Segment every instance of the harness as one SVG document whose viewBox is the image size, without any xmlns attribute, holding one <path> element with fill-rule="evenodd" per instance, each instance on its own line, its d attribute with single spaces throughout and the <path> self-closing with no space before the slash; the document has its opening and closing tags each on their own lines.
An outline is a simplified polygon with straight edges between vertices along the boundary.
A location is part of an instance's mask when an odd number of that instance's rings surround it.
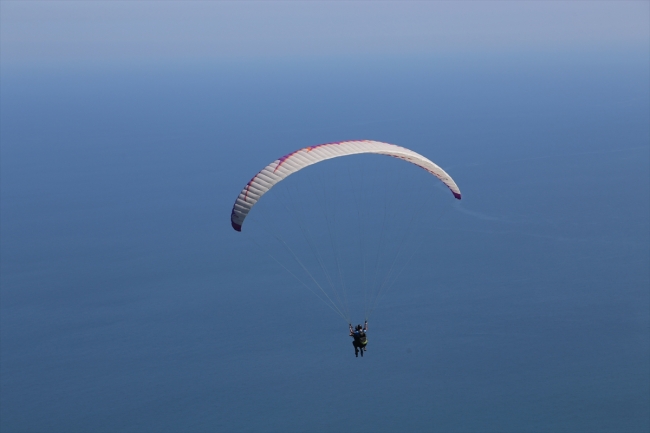
<svg viewBox="0 0 650 433">
<path fill-rule="evenodd" d="M 364 333 L 363 331 L 359 333 L 359 343 L 361 346 L 365 346 L 368 342 L 365 332 Z"/>
<path fill-rule="evenodd" d="M 367 345 L 368 341 L 366 336 L 365 331 L 356 331 L 356 329 L 353 333 L 353 337 L 356 344 L 362 347 L 366 345 Z"/>
</svg>

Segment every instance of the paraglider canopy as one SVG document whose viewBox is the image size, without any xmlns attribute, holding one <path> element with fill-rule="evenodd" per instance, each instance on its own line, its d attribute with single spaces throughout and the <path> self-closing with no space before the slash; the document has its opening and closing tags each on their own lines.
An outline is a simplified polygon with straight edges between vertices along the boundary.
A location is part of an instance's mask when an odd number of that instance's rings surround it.
<svg viewBox="0 0 650 433">
<path fill-rule="evenodd" d="M 461 199 L 460 190 L 452 178 L 440 167 L 425 157 L 409 149 L 396 145 L 370 140 L 361 140 L 359 141 L 346 141 L 322 144 L 303 148 L 285 155 L 268 165 L 253 177 L 242 190 L 236 200 L 231 213 L 231 225 L 237 231 L 241 231 L 243 223 L 251 209 L 263 195 L 278 183 L 294 173 L 319 162 L 338 157 L 366 153 L 385 155 L 401 159 L 421 167 L 442 181 L 451 191 L 456 199 Z"/>
</svg>

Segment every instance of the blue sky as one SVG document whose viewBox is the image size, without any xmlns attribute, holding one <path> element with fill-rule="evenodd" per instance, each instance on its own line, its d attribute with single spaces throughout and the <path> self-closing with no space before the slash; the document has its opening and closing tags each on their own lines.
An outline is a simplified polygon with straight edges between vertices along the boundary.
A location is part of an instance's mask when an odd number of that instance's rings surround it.
<svg viewBox="0 0 650 433">
<path fill-rule="evenodd" d="M 650 386 L 649 305 L 650 187 L 650 2 L 634 2 L 198 2 L 0 1 L 0 430 L 10 432 L 170 431 L 391 432 L 649 431 Z M 360 170 L 331 161 L 302 174 L 333 181 L 332 195 L 372 172 L 395 188 L 396 205 L 377 181 L 364 183 L 399 219 L 413 201 L 400 191 L 431 194 L 431 212 L 423 212 L 409 266 L 370 318 L 369 350 L 364 359 L 355 359 L 345 323 L 247 239 L 255 236 L 253 218 L 241 234 L 231 229 L 230 214 L 236 195 L 256 172 L 279 156 L 312 144 L 365 138 L 402 145 L 430 158 L 452 175 L 463 193 L 462 201 L 420 179 L 427 173 L 396 160 L 360 159 Z M 265 196 L 267 215 L 306 178 L 297 173 Z M 363 219 L 363 244 L 373 254 L 384 237 Z M 363 321 L 358 280 L 350 286 L 352 321 Z M 365 272 L 356 257 L 344 262 L 343 272 Z M 348 208 L 337 203 L 337 221 L 348 224 Z M 388 165 L 402 184 L 382 175 L 379 163 Z M 383 246 L 400 250 L 392 230 Z M 340 245 L 357 245 L 346 227 Z M 285 236 L 302 247 L 300 229 Z M 320 210 L 319 196 L 313 195 L 310 216 Z"/>
<path fill-rule="evenodd" d="M 475 52 L 496 51 L 648 48 L 650 36 L 650 3 L 644 1 L 580 2 L 307 2 L 76 2 L 58 2 L 2 1 L 1 6 L 1 55 L 3 65 L 81 63 L 165 62 L 270 57 L 289 57 L 417 55 L 450 52 Z"/>
</svg>

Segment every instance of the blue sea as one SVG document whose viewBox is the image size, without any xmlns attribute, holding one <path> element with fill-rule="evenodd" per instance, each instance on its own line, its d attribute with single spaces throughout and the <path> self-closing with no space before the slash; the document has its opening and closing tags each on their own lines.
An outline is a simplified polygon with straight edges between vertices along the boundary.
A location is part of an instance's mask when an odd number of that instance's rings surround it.
<svg viewBox="0 0 650 433">
<path fill-rule="evenodd" d="M 535 52 L 371 58 L 285 59 L 172 64 L 36 67 L 2 67 L 0 107 L 0 274 L 0 431 L 7 432 L 647 432 L 650 428 L 650 71 L 647 51 Z M 378 140 L 410 148 L 436 162 L 456 180 L 464 196 L 460 202 L 432 181 L 431 195 L 446 213 L 435 220 L 426 208 L 416 223 L 405 269 L 369 317 L 369 345 L 364 357 L 355 358 L 346 323 L 266 254 L 245 232 L 236 233 L 229 222 L 233 202 L 248 180 L 272 160 L 304 146 L 354 139 Z M 413 193 L 427 190 L 426 173 L 400 161 L 380 157 L 362 160 L 368 184 L 386 179 L 380 170 L 415 173 Z M 347 166 L 348 179 L 327 175 L 345 166 L 332 162 L 312 171 L 347 192 L 363 173 Z M 388 200 L 397 228 L 413 197 L 397 194 L 400 207 Z M 343 274 L 358 272 L 358 261 L 340 261 Z M 350 322 L 363 322 L 363 311 L 351 309 Z M 301 186 L 300 173 L 285 181 L 288 188 Z M 274 189 L 260 206 L 280 203 Z M 385 243 L 394 249 L 398 241 L 389 228 Z M 369 237 L 379 226 L 368 223 Z"/>
</svg>

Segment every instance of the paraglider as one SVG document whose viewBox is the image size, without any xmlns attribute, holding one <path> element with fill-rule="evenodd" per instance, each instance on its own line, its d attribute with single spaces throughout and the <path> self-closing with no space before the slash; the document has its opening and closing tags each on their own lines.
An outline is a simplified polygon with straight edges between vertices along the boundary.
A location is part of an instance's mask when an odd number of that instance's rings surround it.
<svg viewBox="0 0 650 433">
<path fill-rule="evenodd" d="M 369 212 L 365 214 L 362 208 L 367 201 L 363 191 L 365 182 L 355 182 L 350 175 L 348 166 L 349 182 L 343 184 L 338 191 L 348 193 L 356 198 L 356 211 L 344 206 L 342 210 L 343 218 L 337 219 L 328 215 L 326 208 L 333 203 L 340 206 L 338 194 L 328 201 L 327 180 L 338 179 L 341 185 L 342 173 L 325 172 L 325 177 L 315 182 L 316 186 L 299 193 L 295 184 L 286 192 L 282 204 L 290 216 L 281 222 L 284 228 L 297 227 L 308 245 L 302 249 L 292 248 L 281 233 L 267 230 L 281 250 L 285 250 L 288 258 L 299 265 L 297 270 L 291 270 L 289 265 L 276 256 L 277 250 L 266 251 L 269 256 L 331 309 L 348 323 L 355 350 L 355 356 L 364 354 L 368 340 L 366 336 L 368 316 L 375 308 L 379 300 L 397 280 L 410 259 L 406 260 L 400 271 L 396 271 L 398 258 L 407 249 L 413 258 L 415 248 L 404 247 L 420 205 L 428 195 L 425 190 L 421 195 L 412 185 L 408 185 L 408 190 L 416 194 L 416 198 L 401 205 L 384 203 L 382 222 L 376 226 L 381 228 L 381 235 L 369 240 L 365 236 L 376 228 L 365 220 L 365 215 L 378 213 Z M 242 232 L 244 222 L 251 211 L 265 194 L 288 177 L 310 166 L 335 158 L 364 154 L 384 155 L 403 160 L 421 168 L 441 181 L 451 192 L 455 199 L 461 200 L 461 191 L 450 175 L 432 161 L 417 152 L 397 145 L 367 140 L 328 143 L 302 148 L 278 158 L 258 172 L 243 188 L 236 199 L 231 212 L 231 225 L 235 231 Z M 349 313 L 347 290 L 351 286 L 363 286 L 365 326 L 352 327 Z M 397 226 L 405 228 L 405 233 L 400 242 L 396 237 L 392 245 L 399 245 L 395 254 L 382 261 L 382 252 L 390 242 L 385 234 L 385 227 L 391 227 L 386 221 L 386 212 L 397 208 Z M 356 268 L 354 260 L 341 259 L 341 255 L 349 253 L 358 240 L 361 257 L 358 265 L 361 283 L 346 283 L 346 269 Z M 323 207 L 325 216 L 322 222 L 316 222 L 314 216 L 297 203 L 296 198 L 316 200 L 314 208 Z M 386 173 L 380 172 L 373 166 L 373 173 L 368 182 L 370 187 L 380 188 L 378 179 L 386 178 L 393 170 L 386 168 Z M 343 232 L 342 242 L 337 242 L 336 223 Z M 357 227 L 352 222 L 355 213 L 359 220 Z M 312 257 L 314 265 L 309 267 L 307 255 Z M 318 187 L 322 187 L 323 195 L 317 194 Z M 328 264 L 326 259 L 328 253 L 332 258 Z M 373 270 L 375 274 L 372 278 L 367 275 Z M 320 282 L 317 274 L 326 277 Z M 300 274 L 308 276 L 306 282 Z M 318 246 L 318 239 L 325 245 Z M 308 223 L 314 224 L 310 230 Z M 435 221 L 430 218 L 427 223 Z M 254 242 L 262 249 L 253 237 Z"/>
</svg>

